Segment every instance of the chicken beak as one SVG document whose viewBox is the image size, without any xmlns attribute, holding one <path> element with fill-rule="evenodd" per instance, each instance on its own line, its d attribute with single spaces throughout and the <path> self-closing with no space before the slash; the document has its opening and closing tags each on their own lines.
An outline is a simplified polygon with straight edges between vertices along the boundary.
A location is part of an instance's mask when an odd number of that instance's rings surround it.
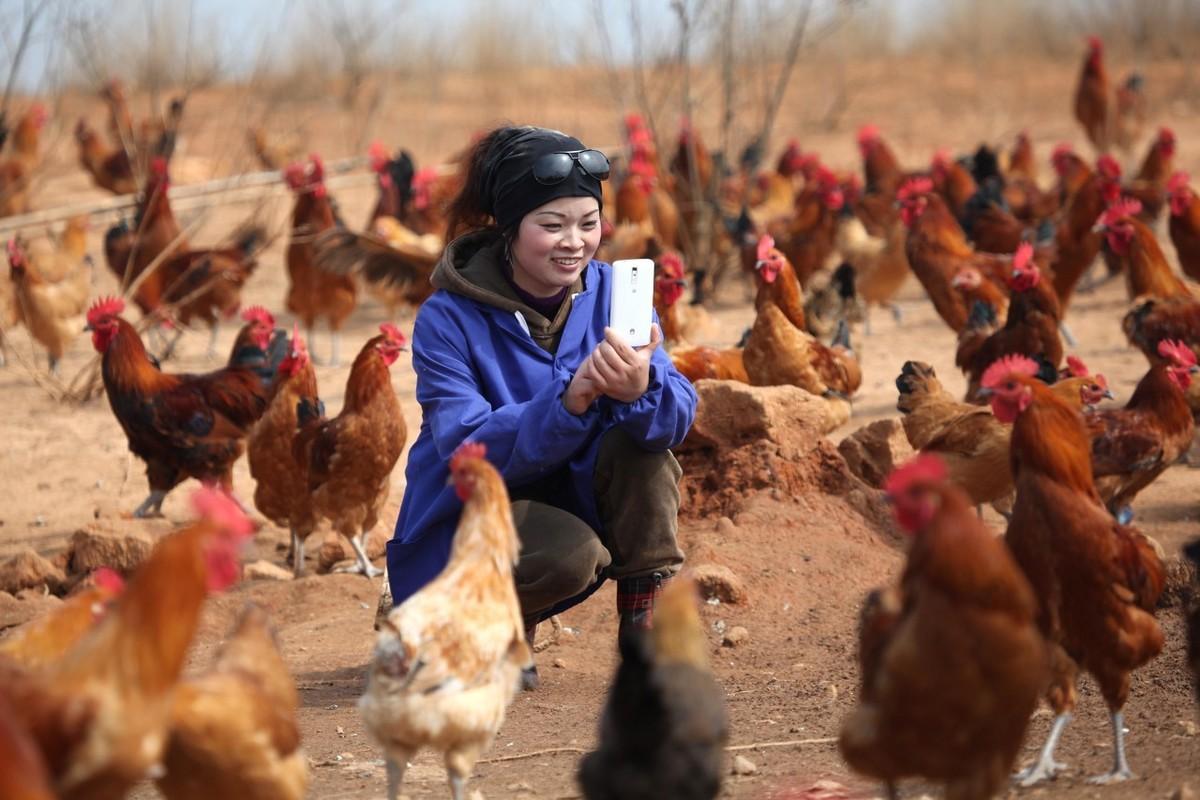
<svg viewBox="0 0 1200 800">
<path fill-rule="evenodd" d="M 982 387 L 977 390 L 977 396 L 984 399 L 988 399 L 994 395 L 994 391 L 991 389 Z"/>
<path fill-rule="evenodd" d="M 759 270 L 763 269 L 766 264 L 766 260 L 758 260 L 755 264 L 755 270 Z"/>
<path fill-rule="evenodd" d="M 86 323 L 83 329 L 83 332 L 91 332 L 94 330 L 94 326 L 90 323 Z"/>
<path fill-rule="evenodd" d="M 1103 393 L 1103 397 L 1110 400 L 1115 400 L 1116 396 L 1114 392 L 1110 389 L 1106 388 Z"/>
<path fill-rule="evenodd" d="M 1105 223 L 1098 222 L 1092 227 L 1091 232 L 1094 233 L 1104 233 L 1107 229 Z"/>
</svg>

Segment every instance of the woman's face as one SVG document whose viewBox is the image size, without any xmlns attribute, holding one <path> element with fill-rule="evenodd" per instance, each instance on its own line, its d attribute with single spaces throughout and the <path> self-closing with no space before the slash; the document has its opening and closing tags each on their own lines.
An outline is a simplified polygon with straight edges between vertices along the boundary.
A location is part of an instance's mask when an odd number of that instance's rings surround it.
<svg viewBox="0 0 1200 800">
<path fill-rule="evenodd" d="M 523 290 L 537 297 L 552 297 L 564 288 L 572 285 L 595 254 L 601 239 L 599 202 L 593 197 L 567 197 L 553 200 L 533 210 L 522 219 L 510 250 L 514 282 Z"/>
</svg>

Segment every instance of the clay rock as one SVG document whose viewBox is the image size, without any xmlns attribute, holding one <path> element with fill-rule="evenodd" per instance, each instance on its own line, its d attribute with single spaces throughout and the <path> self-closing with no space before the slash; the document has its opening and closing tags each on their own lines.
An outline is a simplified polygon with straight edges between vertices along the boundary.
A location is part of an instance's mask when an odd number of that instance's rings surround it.
<svg viewBox="0 0 1200 800">
<path fill-rule="evenodd" d="M 834 413 L 829 402 L 794 386 L 757 387 L 732 381 L 702 380 L 695 383 L 699 401 L 695 422 L 681 449 L 702 448 L 733 449 L 760 439 L 807 450 L 812 441 L 837 428 L 843 422 Z"/>
<path fill-rule="evenodd" d="M 248 580 L 274 580 L 287 581 L 293 578 L 293 572 L 264 559 L 253 562 L 246 564 L 243 569 L 243 579 Z"/>
<path fill-rule="evenodd" d="M 723 647 L 733 648 L 738 647 L 750 640 L 750 636 L 748 631 L 745 627 L 739 626 L 734 626 L 725 632 L 722 642 Z"/>
<path fill-rule="evenodd" d="M 748 598 L 748 593 L 743 582 L 732 570 L 725 566 L 714 564 L 702 564 L 692 569 L 692 577 L 702 598 L 707 599 L 715 597 L 723 603 L 734 604 L 744 604 Z"/>
<path fill-rule="evenodd" d="M 352 547 L 343 537 L 334 532 L 329 532 L 317 553 L 317 573 L 324 574 L 329 572 L 339 563 L 355 559 Z M 384 556 L 389 535 L 382 528 L 376 528 L 367 535 L 365 548 L 369 559 L 373 561 Z"/>
<path fill-rule="evenodd" d="M 59 598 L 52 595 L 45 595 L 35 599 L 27 600 L 20 600 L 5 592 L 0 592 L 0 632 L 22 625 L 47 613 L 62 602 Z"/>
<path fill-rule="evenodd" d="M 65 581 L 65 575 L 62 570 L 30 548 L 26 548 L 0 563 L 0 590 L 16 595 L 24 590 L 49 588 L 50 592 L 56 592 Z"/>
<path fill-rule="evenodd" d="M 756 764 L 743 756 L 736 754 L 731 764 L 731 773 L 734 775 L 751 775 L 757 772 L 757 768 Z"/>
<path fill-rule="evenodd" d="M 78 529 L 73 535 L 69 547 L 68 572 L 73 575 L 86 574 L 100 567 L 107 566 L 128 578 L 149 555 L 154 545 L 154 539 L 147 533 L 139 530 L 116 532 L 96 527 Z"/>
<path fill-rule="evenodd" d="M 897 466 L 914 456 L 914 452 L 906 437 L 903 427 L 899 419 L 884 419 L 865 425 L 845 438 L 838 446 L 839 451 L 845 459 L 850 471 L 870 486 L 880 488 L 888 474 Z"/>
</svg>

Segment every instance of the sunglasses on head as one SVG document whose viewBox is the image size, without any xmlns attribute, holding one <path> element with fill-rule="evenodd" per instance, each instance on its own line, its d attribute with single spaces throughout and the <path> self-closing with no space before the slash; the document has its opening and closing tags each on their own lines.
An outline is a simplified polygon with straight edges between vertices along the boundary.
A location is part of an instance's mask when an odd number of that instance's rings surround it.
<svg viewBox="0 0 1200 800">
<path fill-rule="evenodd" d="M 532 173 L 535 180 L 542 185 L 554 185 L 566 179 L 576 163 L 585 173 L 598 180 L 606 180 L 610 173 L 610 162 L 603 152 L 592 149 L 585 150 L 551 153 L 539 157 L 533 164 Z"/>
</svg>

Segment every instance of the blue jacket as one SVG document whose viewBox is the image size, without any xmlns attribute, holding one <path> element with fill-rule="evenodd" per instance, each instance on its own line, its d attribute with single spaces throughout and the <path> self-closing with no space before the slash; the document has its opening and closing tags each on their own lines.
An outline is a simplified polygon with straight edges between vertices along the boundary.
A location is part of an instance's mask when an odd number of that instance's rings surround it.
<svg viewBox="0 0 1200 800">
<path fill-rule="evenodd" d="M 416 394 L 423 416 L 419 435 L 410 452 L 406 469 L 407 484 L 394 537 L 387 545 L 387 562 L 394 603 L 401 603 L 435 577 L 446 565 L 462 505 L 448 483 L 450 455 L 466 438 L 486 444 L 488 461 L 497 467 L 511 489 L 565 467 L 570 471 L 572 492 L 560 506 L 602 531 L 594 499 L 593 474 L 601 435 L 619 425 L 649 451 L 664 451 L 681 443 L 693 422 L 698 397 L 688 380 L 678 373 L 662 346 L 653 354 L 647 392 L 629 405 L 601 397 L 580 417 L 568 412 L 560 399 L 577 368 L 601 340 L 609 317 L 610 265 L 593 259 L 584 270 L 582 291 L 575 296 L 555 354 L 534 343 L 519 314 L 440 288 L 422 306 L 416 318 L 412 340 L 413 365 L 417 378 Z"/>
</svg>

